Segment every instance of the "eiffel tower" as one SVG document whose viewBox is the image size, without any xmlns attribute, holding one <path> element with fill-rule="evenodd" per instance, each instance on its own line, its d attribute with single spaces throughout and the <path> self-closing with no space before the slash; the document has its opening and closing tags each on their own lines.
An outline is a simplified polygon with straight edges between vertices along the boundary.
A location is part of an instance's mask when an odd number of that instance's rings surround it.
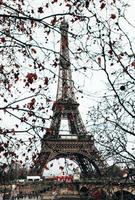
<svg viewBox="0 0 135 200">
<path fill-rule="evenodd" d="M 38 171 L 42 171 L 47 163 L 52 160 L 58 158 L 72 158 L 79 165 L 81 172 L 84 177 L 91 177 L 92 172 L 93 168 L 96 173 L 96 176 L 101 176 L 106 166 L 106 164 L 102 159 L 100 154 L 94 144 L 94 140 L 92 135 L 88 135 L 87 131 L 82 120 L 79 110 L 78 111 L 79 104 L 76 100 L 74 90 L 74 83 L 72 79 L 70 58 L 69 58 L 68 35 L 68 24 L 64 19 L 61 23 L 60 27 L 61 35 L 60 52 L 58 84 L 56 99 L 52 109 L 53 110 L 53 114 L 51 123 L 50 128 L 47 129 L 45 134 L 41 142 L 41 150 L 35 165 Z M 60 135 L 60 128 L 62 120 L 67 120 L 69 129 L 69 134 L 67 138 Z"/>
</svg>

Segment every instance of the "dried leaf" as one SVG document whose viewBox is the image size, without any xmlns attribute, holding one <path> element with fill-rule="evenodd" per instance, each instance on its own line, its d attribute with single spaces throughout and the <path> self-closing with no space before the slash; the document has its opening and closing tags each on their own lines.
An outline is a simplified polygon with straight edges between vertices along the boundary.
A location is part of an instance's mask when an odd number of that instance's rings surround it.
<svg viewBox="0 0 135 200">
<path fill-rule="evenodd" d="M 115 19 L 116 17 L 116 15 L 115 14 L 111 14 L 111 17 L 109 18 Z"/>
<path fill-rule="evenodd" d="M 37 53 L 35 49 L 33 48 L 31 49 L 32 53 L 36 54 Z"/>
<path fill-rule="evenodd" d="M 16 63 L 15 62 L 15 67 L 18 68 L 20 68 L 20 66 Z"/>
<path fill-rule="evenodd" d="M 44 7 L 39 7 L 38 10 L 39 13 L 44 13 L 43 8 Z"/>
<path fill-rule="evenodd" d="M 33 110 L 35 106 L 36 101 L 35 98 L 33 98 L 30 103 L 27 104 L 27 108 L 31 110 Z"/>
<path fill-rule="evenodd" d="M 135 69 L 135 62 L 134 60 L 131 64 L 131 67 L 132 65 Z"/>
<path fill-rule="evenodd" d="M 0 5 L 3 4 L 3 0 L 0 0 Z"/>
<path fill-rule="evenodd" d="M 104 7 L 105 9 L 106 4 L 107 3 L 102 3 L 100 7 L 101 11 Z"/>
<path fill-rule="evenodd" d="M 26 77 L 28 82 L 28 83 L 32 84 L 34 80 L 38 79 L 37 78 L 37 74 L 35 73 L 28 73 Z"/>
<path fill-rule="evenodd" d="M 6 42 L 6 41 L 5 37 L 1 37 L 3 38 L 0 38 L 0 40 L 2 43 Z"/>
<path fill-rule="evenodd" d="M 49 79 L 48 81 L 48 77 L 45 77 L 44 84 L 47 85 L 48 85 Z"/>
<path fill-rule="evenodd" d="M 89 0 L 86 0 L 86 1 L 85 5 L 87 9 L 89 6 Z"/>
<path fill-rule="evenodd" d="M 96 58 L 98 59 L 98 63 L 101 64 L 101 58 L 100 57 Z"/>
<path fill-rule="evenodd" d="M 53 27 L 54 26 L 57 20 L 56 19 L 56 15 L 53 19 L 52 21 L 51 19 L 51 23 Z"/>
</svg>

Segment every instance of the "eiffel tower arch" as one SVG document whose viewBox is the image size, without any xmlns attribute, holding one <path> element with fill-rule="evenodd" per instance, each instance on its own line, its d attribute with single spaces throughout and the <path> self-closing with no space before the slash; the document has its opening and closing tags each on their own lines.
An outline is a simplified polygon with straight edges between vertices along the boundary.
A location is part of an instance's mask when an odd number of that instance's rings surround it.
<svg viewBox="0 0 135 200">
<path fill-rule="evenodd" d="M 41 150 L 37 160 L 35 164 L 37 171 L 42 172 L 46 164 L 50 161 L 56 158 L 66 157 L 68 158 L 72 157 L 73 159 L 79 166 L 83 175 L 83 176 L 90 177 L 92 172 L 92 168 L 94 168 L 97 176 L 101 176 L 104 172 L 107 165 L 103 159 L 100 153 L 95 146 L 93 136 L 88 134 L 82 119 L 78 108 L 80 104 L 76 100 L 74 90 L 74 83 L 72 79 L 71 66 L 69 57 L 68 36 L 68 24 L 64 19 L 60 26 L 61 35 L 60 52 L 59 67 L 58 86 L 57 91 L 56 100 L 52 107 L 53 113 L 52 120 L 50 126 L 47 130 L 41 141 Z M 62 119 L 67 120 L 69 129 L 69 135 L 60 135 L 60 127 Z"/>
</svg>

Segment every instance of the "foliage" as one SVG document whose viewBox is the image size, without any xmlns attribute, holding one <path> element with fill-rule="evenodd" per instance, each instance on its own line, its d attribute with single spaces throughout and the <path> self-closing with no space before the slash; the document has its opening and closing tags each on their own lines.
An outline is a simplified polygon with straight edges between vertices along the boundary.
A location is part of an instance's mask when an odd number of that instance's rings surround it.
<svg viewBox="0 0 135 200">
<path fill-rule="evenodd" d="M 16 163 L 13 162 L 9 163 L 5 169 L 6 170 L 3 170 L 3 166 L 1 164 L 0 169 L 0 183 L 9 183 L 13 181 L 17 181 L 19 179 L 26 179 L 26 177 L 28 173 L 28 169 L 26 169 L 26 167 L 20 165 L 20 163 Z"/>
<path fill-rule="evenodd" d="M 118 178 L 122 177 L 122 171 L 120 167 L 115 165 L 113 165 L 108 168 L 108 173 L 107 173 L 109 177 L 113 178 L 115 178 L 113 179 Z"/>
</svg>

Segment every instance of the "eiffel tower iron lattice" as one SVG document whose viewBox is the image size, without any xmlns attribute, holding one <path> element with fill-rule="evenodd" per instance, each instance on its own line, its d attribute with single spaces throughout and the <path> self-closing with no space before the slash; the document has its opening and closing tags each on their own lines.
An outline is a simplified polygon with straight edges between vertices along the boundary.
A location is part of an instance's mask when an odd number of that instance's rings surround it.
<svg viewBox="0 0 135 200">
<path fill-rule="evenodd" d="M 41 142 L 41 151 L 35 164 L 36 168 L 40 171 L 42 171 L 45 165 L 50 161 L 57 158 L 64 157 L 72 157 L 73 160 L 78 163 L 82 174 L 87 177 L 91 175 L 93 166 L 97 174 L 101 176 L 106 166 L 106 162 L 102 160 L 101 156 L 94 144 L 94 140 L 92 135 L 88 135 L 80 114 L 78 107 L 79 107 L 79 103 L 76 100 L 74 90 L 74 83 L 72 79 L 71 69 L 71 65 L 69 57 L 68 34 L 68 23 L 64 20 L 62 20 L 60 27 L 61 34 L 60 55 L 59 74 L 56 100 L 54 104 L 52 110 L 53 110 L 53 114 L 51 123 L 50 128 L 47 129 L 45 134 Z M 60 132 L 60 126 L 63 119 L 67 119 L 69 130 L 69 136 L 71 137 L 66 138 L 59 134 Z"/>
</svg>

